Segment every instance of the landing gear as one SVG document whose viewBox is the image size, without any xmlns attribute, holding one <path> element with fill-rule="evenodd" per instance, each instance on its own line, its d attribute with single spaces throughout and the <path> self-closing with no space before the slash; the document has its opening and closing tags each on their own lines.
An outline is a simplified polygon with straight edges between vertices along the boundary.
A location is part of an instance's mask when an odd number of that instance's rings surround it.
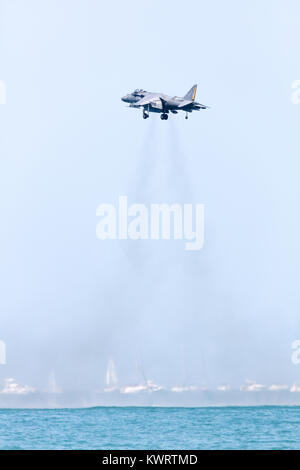
<svg viewBox="0 0 300 470">
<path fill-rule="evenodd" d="M 148 105 L 147 108 L 143 108 L 143 119 L 145 119 L 149 118 L 150 108 Z"/>
<path fill-rule="evenodd" d="M 188 112 L 186 112 L 185 119 L 188 119 Z"/>
<path fill-rule="evenodd" d="M 160 114 L 162 115 L 160 116 L 162 120 L 167 120 L 168 118 L 168 114 L 166 113 L 162 113 L 164 114 Z"/>
</svg>

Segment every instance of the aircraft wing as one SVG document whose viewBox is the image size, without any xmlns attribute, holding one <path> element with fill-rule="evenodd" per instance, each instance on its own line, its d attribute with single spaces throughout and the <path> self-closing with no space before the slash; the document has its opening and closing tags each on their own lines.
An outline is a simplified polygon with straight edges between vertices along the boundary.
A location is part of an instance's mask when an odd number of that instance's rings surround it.
<svg viewBox="0 0 300 470">
<path fill-rule="evenodd" d="M 145 106 L 149 104 L 151 104 L 151 102 L 153 102 L 157 100 L 157 96 L 153 96 L 149 97 L 145 97 L 136 102 L 129 106 L 136 107 Z"/>
</svg>

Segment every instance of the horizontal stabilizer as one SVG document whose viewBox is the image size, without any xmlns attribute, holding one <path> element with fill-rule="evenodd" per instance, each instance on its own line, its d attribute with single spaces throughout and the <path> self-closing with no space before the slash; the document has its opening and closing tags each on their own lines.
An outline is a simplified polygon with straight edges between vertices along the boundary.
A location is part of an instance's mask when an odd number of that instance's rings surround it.
<svg viewBox="0 0 300 470">
<path fill-rule="evenodd" d="M 198 109 L 208 109 L 211 107 L 198 103 L 194 103 L 193 109 L 197 110 Z"/>
<path fill-rule="evenodd" d="M 181 102 L 178 106 L 178 108 L 185 108 L 185 107 L 193 104 L 195 103 L 191 100 L 185 100 Z"/>
</svg>

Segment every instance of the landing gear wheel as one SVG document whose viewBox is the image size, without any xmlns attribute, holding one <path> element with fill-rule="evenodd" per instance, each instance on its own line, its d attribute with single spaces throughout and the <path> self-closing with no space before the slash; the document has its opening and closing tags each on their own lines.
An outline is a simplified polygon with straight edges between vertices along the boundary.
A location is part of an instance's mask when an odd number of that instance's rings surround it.
<svg viewBox="0 0 300 470">
<path fill-rule="evenodd" d="M 185 118 L 186 119 L 188 119 L 188 113 L 186 113 Z"/>
<path fill-rule="evenodd" d="M 162 113 L 164 114 L 160 114 L 162 115 L 160 116 L 162 120 L 167 120 L 168 118 L 168 114 L 166 113 Z"/>
<path fill-rule="evenodd" d="M 149 118 L 149 114 L 147 112 L 143 112 L 143 119 L 145 119 Z"/>
</svg>

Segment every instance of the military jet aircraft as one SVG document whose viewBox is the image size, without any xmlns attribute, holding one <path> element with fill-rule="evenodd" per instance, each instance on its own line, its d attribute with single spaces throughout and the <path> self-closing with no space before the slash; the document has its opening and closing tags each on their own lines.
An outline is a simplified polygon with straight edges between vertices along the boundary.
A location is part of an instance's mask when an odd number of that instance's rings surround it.
<svg viewBox="0 0 300 470">
<path fill-rule="evenodd" d="M 133 108 L 143 108 L 143 118 L 147 120 L 150 112 L 161 113 L 161 120 L 167 120 L 168 118 L 169 112 L 176 114 L 180 111 L 186 111 L 185 119 L 188 119 L 188 114 L 195 110 L 207 109 L 209 107 L 195 101 L 195 98 L 197 89 L 197 85 L 194 85 L 184 97 L 170 96 L 164 94 L 148 92 L 141 89 L 137 89 L 131 93 L 121 98 L 123 102 L 129 103 L 129 106 Z"/>
</svg>

